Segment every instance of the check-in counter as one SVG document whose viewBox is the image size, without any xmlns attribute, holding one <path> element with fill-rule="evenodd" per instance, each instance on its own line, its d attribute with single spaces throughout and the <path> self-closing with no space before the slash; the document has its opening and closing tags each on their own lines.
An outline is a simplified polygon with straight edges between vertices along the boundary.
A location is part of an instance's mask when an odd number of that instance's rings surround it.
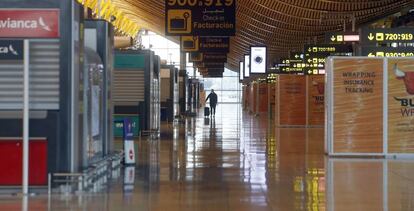
<svg viewBox="0 0 414 211">
<path fill-rule="evenodd" d="M 325 79 L 324 75 L 309 75 L 311 76 L 307 76 L 307 125 L 311 127 L 315 127 L 317 126 L 322 127 L 324 124 L 325 117 L 324 116 L 324 108 L 325 104 L 324 101 L 325 95 L 324 97 L 325 89 Z"/>
<path fill-rule="evenodd" d="M 264 114 L 268 112 L 268 84 L 265 82 L 261 82 L 257 84 L 257 92 L 256 101 L 257 103 L 256 114 Z"/>
<path fill-rule="evenodd" d="M 300 75 L 278 75 L 276 78 L 275 117 L 275 123 L 277 127 L 304 126 L 306 125 L 306 110 L 307 112 L 306 103 L 306 76 Z"/>
<path fill-rule="evenodd" d="M 256 114 L 257 110 L 257 96 L 258 84 L 256 82 L 252 82 L 250 86 L 249 93 L 249 112 L 255 114 Z"/>
<path fill-rule="evenodd" d="M 249 103 L 250 95 L 249 97 L 250 91 L 250 86 L 249 84 L 245 84 L 244 86 L 243 84 L 243 108 L 244 110 L 248 110 L 249 108 Z"/>
<path fill-rule="evenodd" d="M 391 159 L 367 159 L 342 158 L 338 159 L 327 159 L 325 163 L 324 180 L 324 189 L 327 193 L 325 201 L 327 201 L 325 210 L 334 210 L 341 208 L 348 210 L 412 210 L 412 203 L 404 203 L 408 198 L 405 193 L 411 188 L 411 179 L 414 172 L 414 164 L 411 160 Z"/>
<path fill-rule="evenodd" d="M 0 186 L 18 186 L 22 184 L 23 146 L 21 138 L 0 138 Z M 48 144 L 46 138 L 30 138 L 29 143 L 29 185 L 33 185 L 38 186 L 47 184 L 47 175 L 48 171 L 47 166 L 48 153 L 47 146 Z"/>
<path fill-rule="evenodd" d="M 115 51 L 114 68 L 114 86 L 113 94 L 115 115 L 139 115 L 140 119 L 140 128 L 142 132 L 146 131 L 155 132 L 159 131 L 160 126 L 160 62 L 159 57 L 155 55 L 152 51 L 146 50 L 127 50 L 123 51 Z"/>
<path fill-rule="evenodd" d="M 172 121 L 178 115 L 179 99 L 178 93 L 179 95 L 178 86 L 178 69 L 173 66 L 167 65 L 161 65 L 160 76 L 161 90 L 160 94 L 161 108 L 161 120 L 166 121 Z"/>
<path fill-rule="evenodd" d="M 275 116 L 275 105 L 276 99 L 275 101 L 276 95 L 276 83 L 268 83 L 268 93 L 267 91 L 268 97 L 268 104 L 269 118 L 272 120 L 274 120 Z"/>
</svg>

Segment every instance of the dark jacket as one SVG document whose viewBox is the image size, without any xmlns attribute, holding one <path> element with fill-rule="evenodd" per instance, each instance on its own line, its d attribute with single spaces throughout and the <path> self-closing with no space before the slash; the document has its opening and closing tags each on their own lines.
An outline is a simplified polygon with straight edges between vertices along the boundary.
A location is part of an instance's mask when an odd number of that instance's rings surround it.
<svg viewBox="0 0 414 211">
<path fill-rule="evenodd" d="M 217 94 L 213 93 L 210 93 L 207 98 L 206 101 L 209 99 L 210 99 L 210 104 L 212 105 L 216 105 L 218 100 Z"/>
</svg>

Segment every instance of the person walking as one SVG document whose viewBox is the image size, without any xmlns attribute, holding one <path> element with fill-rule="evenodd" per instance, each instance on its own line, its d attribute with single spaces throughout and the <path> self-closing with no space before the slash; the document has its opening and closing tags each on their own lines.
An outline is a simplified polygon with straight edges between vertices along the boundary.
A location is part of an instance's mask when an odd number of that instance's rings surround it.
<svg viewBox="0 0 414 211">
<path fill-rule="evenodd" d="M 210 98 L 210 106 L 211 110 L 210 115 L 215 116 L 217 101 L 218 103 L 218 97 L 216 93 L 215 94 L 214 89 L 212 89 L 210 94 L 207 96 L 206 101 L 207 102 Z"/>
</svg>

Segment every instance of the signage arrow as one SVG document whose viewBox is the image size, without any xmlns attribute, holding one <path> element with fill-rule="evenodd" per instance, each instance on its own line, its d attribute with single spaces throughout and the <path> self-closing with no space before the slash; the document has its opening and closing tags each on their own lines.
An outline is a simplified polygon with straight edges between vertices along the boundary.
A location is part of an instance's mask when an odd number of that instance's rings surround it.
<svg viewBox="0 0 414 211">
<path fill-rule="evenodd" d="M 313 61 L 310 59 L 308 59 L 308 63 L 311 63 Z"/>
<path fill-rule="evenodd" d="M 333 42 L 336 40 L 335 36 L 332 36 L 331 38 L 331 42 L 332 40 Z"/>
<path fill-rule="evenodd" d="M 295 57 L 296 58 L 300 57 L 296 54 Z"/>
<path fill-rule="evenodd" d="M 308 48 L 308 52 L 311 52 L 313 50 L 310 48 Z"/>
<path fill-rule="evenodd" d="M 372 53 L 370 53 L 369 52 L 368 57 L 374 57 L 376 56 Z"/>
<path fill-rule="evenodd" d="M 368 37 L 369 40 L 371 41 L 375 38 L 371 32 Z"/>
</svg>

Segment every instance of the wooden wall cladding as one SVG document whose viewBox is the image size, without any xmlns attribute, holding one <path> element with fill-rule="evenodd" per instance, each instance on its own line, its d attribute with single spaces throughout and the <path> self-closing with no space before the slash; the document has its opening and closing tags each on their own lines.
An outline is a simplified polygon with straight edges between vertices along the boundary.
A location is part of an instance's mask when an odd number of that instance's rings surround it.
<svg viewBox="0 0 414 211">
<path fill-rule="evenodd" d="M 268 84 L 266 83 L 262 83 L 258 85 L 258 94 L 257 98 L 258 106 L 258 112 L 260 113 L 264 113 L 268 112 Z"/>
<path fill-rule="evenodd" d="M 279 107 L 279 125 L 291 126 L 306 125 L 306 76 L 292 75 L 280 75 L 277 82 L 278 84 L 278 101 L 276 107 Z"/>
<path fill-rule="evenodd" d="M 381 58 L 377 59 L 360 58 L 350 59 L 338 59 L 333 60 L 333 148 L 334 153 L 383 153 L 383 61 Z"/>
<path fill-rule="evenodd" d="M 308 125 L 313 126 L 320 126 L 324 125 L 324 118 L 325 118 L 324 114 L 325 100 L 324 102 L 325 96 L 324 97 L 325 83 L 325 79 L 324 75 L 311 75 L 313 76 L 308 76 L 308 111 L 307 109 L 308 115 Z"/>
<path fill-rule="evenodd" d="M 388 153 L 414 153 L 414 59 L 410 58 L 397 58 L 393 59 L 388 59 L 388 137 Z"/>
</svg>

